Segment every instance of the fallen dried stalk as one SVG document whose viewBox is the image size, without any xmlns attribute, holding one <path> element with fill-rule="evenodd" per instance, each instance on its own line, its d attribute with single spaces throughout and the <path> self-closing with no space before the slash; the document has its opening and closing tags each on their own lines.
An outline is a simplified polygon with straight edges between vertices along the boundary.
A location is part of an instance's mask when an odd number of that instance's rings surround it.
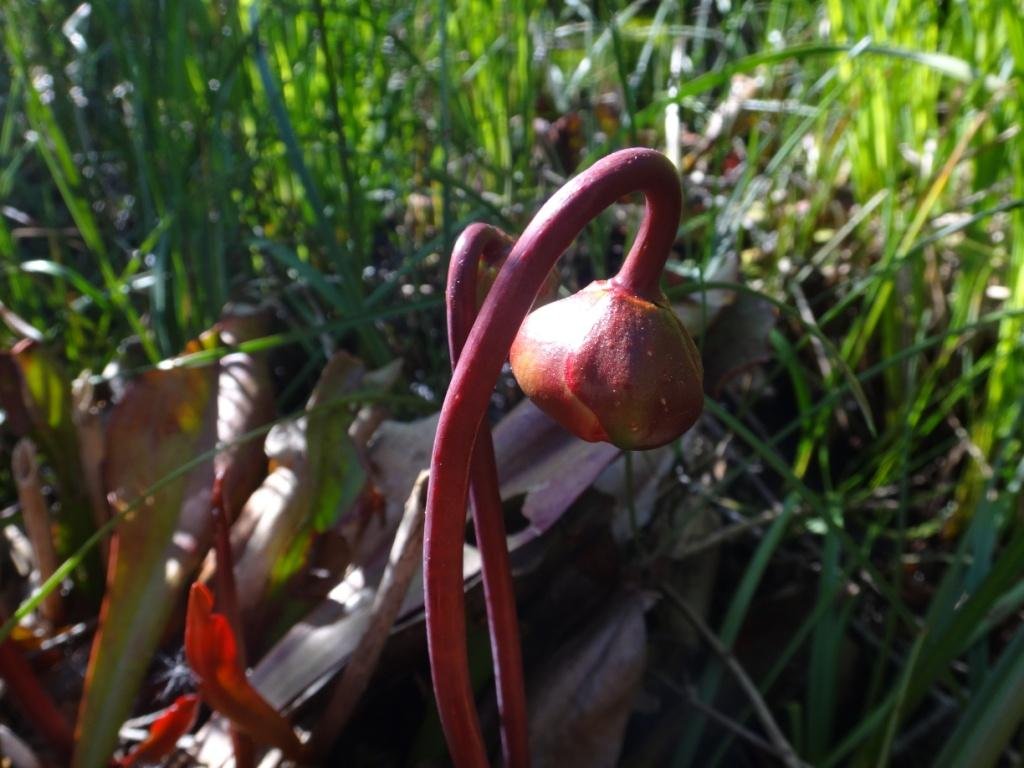
<svg viewBox="0 0 1024 768">
<path fill-rule="evenodd" d="M 12 454 L 12 472 L 17 488 L 23 518 L 27 535 L 34 551 L 39 574 L 40 583 L 44 583 L 53 575 L 59 564 L 51 533 L 49 516 L 41 486 L 35 445 L 30 438 L 22 438 L 16 444 Z M 54 589 L 46 597 L 40 607 L 41 615 L 53 626 L 59 625 L 63 614 L 62 598 L 58 589 Z"/>
<path fill-rule="evenodd" d="M 658 678 L 668 687 L 686 700 L 686 705 L 706 715 L 709 719 L 713 720 L 735 735 L 763 752 L 779 756 L 775 747 L 756 733 L 735 720 L 702 701 L 694 685 L 680 686 L 674 679 L 662 673 L 658 673 Z"/>
<path fill-rule="evenodd" d="M 733 654 L 683 599 L 670 587 L 663 585 L 662 590 L 672 604 L 687 620 L 693 626 L 733 675 L 749 699 L 759 720 L 781 761 L 790 768 L 803 768 L 804 764 L 800 759 L 782 732 L 757 688 Z"/>
<path fill-rule="evenodd" d="M 368 625 L 337 684 L 309 746 L 310 754 L 322 760 L 339 733 L 350 718 L 369 683 L 398 614 L 411 580 L 419 565 L 423 534 L 425 503 L 425 491 L 429 474 L 425 469 L 416 479 L 390 552 L 388 563 L 375 596 Z"/>
<path fill-rule="evenodd" d="M 768 510 L 743 521 L 730 526 L 724 527 L 678 551 L 673 553 L 673 559 L 681 561 L 706 551 L 745 534 L 750 531 L 770 524 L 782 514 L 782 508 Z"/>
</svg>

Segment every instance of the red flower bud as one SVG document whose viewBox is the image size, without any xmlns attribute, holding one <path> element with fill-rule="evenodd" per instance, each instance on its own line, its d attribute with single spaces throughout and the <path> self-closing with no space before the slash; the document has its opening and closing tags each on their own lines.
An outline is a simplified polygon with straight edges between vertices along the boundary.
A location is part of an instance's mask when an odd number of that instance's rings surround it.
<svg viewBox="0 0 1024 768">
<path fill-rule="evenodd" d="M 633 294 L 614 280 L 596 281 L 574 295 L 532 311 L 521 327 L 509 353 L 513 372 L 523 391 L 546 413 L 578 437 L 591 441 L 607 441 L 625 449 L 649 449 L 671 442 L 696 423 L 703 406 L 701 358 L 692 339 L 663 298 L 652 301 Z"/>
</svg>

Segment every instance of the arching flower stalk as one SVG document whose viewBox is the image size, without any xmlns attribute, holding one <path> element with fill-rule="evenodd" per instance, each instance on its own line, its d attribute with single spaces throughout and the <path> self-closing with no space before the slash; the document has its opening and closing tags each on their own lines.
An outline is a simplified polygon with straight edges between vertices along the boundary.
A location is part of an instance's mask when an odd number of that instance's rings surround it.
<svg viewBox="0 0 1024 768">
<path fill-rule="evenodd" d="M 480 428 L 495 381 L 511 348 L 513 371 L 521 385 L 543 410 L 585 440 L 607 440 L 625 448 L 654 447 L 674 440 L 696 421 L 702 406 L 701 365 L 694 343 L 670 310 L 658 282 L 677 230 L 682 197 L 676 170 L 665 157 L 651 150 L 633 149 L 612 154 L 563 186 L 541 209 L 509 252 L 475 319 L 476 263 L 510 247 L 510 238 L 496 229 L 474 224 L 457 243 L 448 282 L 449 330 L 454 373 L 440 416 L 432 459 L 424 549 L 427 628 L 435 697 L 453 761 L 459 768 L 487 765 L 487 755 L 476 712 L 467 663 L 462 568 L 462 535 L 468 491 L 472 484 L 475 521 L 484 569 L 485 590 L 494 654 L 506 765 L 521 766 L 528 764 L 525 706 L 514 603 L 489 429 Z M 645 217 L 635 242 L 618 275 L 539 310 L 522 324 L 555 262 L 589 221 L 619 198 L 638 191 L 646 197 Z"/>
<path fill-rule="evenodd" d="M 473 520 L 480 552 L 500 720 L 504 761 L 508 768 L 518 768 L 528 763 L 528 740 L 525 692 L 514 591 L 510 570 L 493 443 L 489 429 L 483 428 L 478 433 L 471 457 L 471 487 Z M 510 236 L 498 229 L 484 224 L 472 224 L 460 236 L 454 247 L 448 273 L 446 293 L 447 319 L 450 356 L 454 370 L 476 317 L 478 307 L 511 248 L 513 242 Z"/>
</svg>

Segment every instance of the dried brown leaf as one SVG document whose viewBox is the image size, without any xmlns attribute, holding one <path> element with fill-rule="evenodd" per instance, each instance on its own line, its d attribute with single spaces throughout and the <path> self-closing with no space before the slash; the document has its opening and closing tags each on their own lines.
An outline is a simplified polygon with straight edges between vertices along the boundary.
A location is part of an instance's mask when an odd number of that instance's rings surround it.
<svg viewBox="0 0 1024 768">
<path fill-rule="evenodd" d="M 532 534 L 537 535 L 549 529 L 572 503 L 587 489 L 601 472 L 621 451 L 608 443 L 589 443 L 573 436 L 543 413 L 530 400 L 523 400 L 498 425 L 493 433 L 503 501 L 525 493 L 522 514 L 531 522 Z"/>
<path fill-rule="evenodd" d="M 264 354 L 232 353 L 219 361 L 217 431 L 219 443 L 230 443 L 245 434 L 271 421 L 275 414 L 273 384 L 266 358 Z M 236 517 L 246 500 L 259 485 L 266 472 L 266 460 L 260 441 L 252 440 L 231 447 L 217 454 L 214 471 L 222 478 L 222 497 L 229 517 Z M 236 309 L 224 315 L 218 326 L 221 338 L 229 344 L 237 344 L 266 334 L 267 319 L 264 313 Z"/>
<path fill-rule="evenodd" d="M 635 695 L 641 682 L 646 660 L 645 600 L 638 593 L 625 593 L 609 601 L 608 607 L 571 641 L 558 650 L 542 670 L 532 676 L 530 690 L 530 746 L 533 765 L 539 768 L 550 766 L 560 768 L 598 768 L 616 765 Z"/>
<path fill-rule="evenodd" d="M 770 302 L 744 292 L 731 304 L 723 310 L 709 330 L 703 348 L 703 358 L 705 374 L 705 391 L 716 397 L 727 383 L 742 372 L 769 359 L 768 337 L 775 324 L 777 311 Z"/>
</svg>

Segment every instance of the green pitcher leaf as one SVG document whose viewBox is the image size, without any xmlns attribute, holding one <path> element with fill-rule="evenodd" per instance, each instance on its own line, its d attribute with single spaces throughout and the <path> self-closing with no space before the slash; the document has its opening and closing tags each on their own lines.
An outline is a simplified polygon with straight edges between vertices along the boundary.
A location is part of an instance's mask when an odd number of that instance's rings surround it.
<svg viewBox="0 0 1024 768">
<path fill-rule="evenodd" d="M 78 721 L 74 765 L 81 768 L 106 765 L 115 746 L 119 729 L 126 718 L 175 604 L 212 540 L 210 496 L 213 479 L 213 461 L 208 461 L 149 495 L 119 523 L 112 541 L 106 593 L 99 628 L 94 641 Z M 158 481 L 214 445 L 216 437 L 216 367 L 150 371 L 134 383 L 112 412 L 107 430 L 106 490 L 116 513 L 125 510 Z"/>
</svg>

